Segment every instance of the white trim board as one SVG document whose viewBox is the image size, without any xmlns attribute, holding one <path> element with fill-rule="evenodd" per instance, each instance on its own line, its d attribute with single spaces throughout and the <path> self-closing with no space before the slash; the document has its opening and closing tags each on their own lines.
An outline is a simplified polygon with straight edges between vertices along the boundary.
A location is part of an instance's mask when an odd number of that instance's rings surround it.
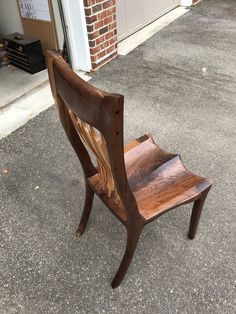
<svg viewBox="0 0 236 314">
<path fill-rule="evenodd" d="M 193 4 L 193 0 L 181 0 L 180 3 L 181 6 L 191 6 Z"/>
<path fill-rule="evenodd" d="M 75 71 L 80 70 L 88 72 L 92 69 L 90 55 L 86 22 L 85 16 L 84 3 L 82 0 L 62 0 L 62 3 L 67 31 L 69 42 L 69 47 L 71 55 L 72 62 L 72 66 Z"/>
<path fill-rule="evenodd" d="M 189 11 L 190 10 L 183 7 L 177 7 L 177 8 L 168 13 L 163 16 L 142 29 L 134 34 L 125 39 L 118 44 L 118 55 L 126 55 L 145 41 L 151 37 L 156 33 L 168 25 L 175 20 Z"/>
</svg>

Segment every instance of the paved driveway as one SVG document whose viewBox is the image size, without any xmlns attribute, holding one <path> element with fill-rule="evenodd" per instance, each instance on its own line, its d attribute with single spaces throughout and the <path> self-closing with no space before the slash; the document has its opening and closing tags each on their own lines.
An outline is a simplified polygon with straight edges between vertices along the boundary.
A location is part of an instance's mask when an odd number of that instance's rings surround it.
<svg viewBox="0 0 236 314">
<path fill-rule="evenodd" d="M 0 313 L 130 313 L 162 313 L 209 313 L 232 314 L 236 312 L 236 264 L 235 155 L 236 57 L 235 0 L 209 0 L 196 7 L 160 32 L 128 55 L 119 58 L 99 71 L 91 82 L 99 87 L 125 95 L 125 141 L 151 131 L 156 140 L 165 150 L 182 153 L 182 158 L 191 170 L 201 175 L 212 176 L 216 181 L 207 200 L 196 239 L 192 242 L 186 238 L 190 215 L 190 206 L 185 206 L 169 213 L 147 227 L 142 236 L 132 264 L 122 285 L 116 290 L 110 289 L 110 283 L 120 262 L 125 245 L 125 230 L 96 197 L 88 229 L 81 239 L 77 239 L 74 234 L 82 211 L 84 192 L 82 172 L 77 159 L 65 137 L 54 108 L 50 108 L 13 134 L 0 142 L 1 170 L 7 169 L 9 173 L 0 173 Z"/>
</svg>

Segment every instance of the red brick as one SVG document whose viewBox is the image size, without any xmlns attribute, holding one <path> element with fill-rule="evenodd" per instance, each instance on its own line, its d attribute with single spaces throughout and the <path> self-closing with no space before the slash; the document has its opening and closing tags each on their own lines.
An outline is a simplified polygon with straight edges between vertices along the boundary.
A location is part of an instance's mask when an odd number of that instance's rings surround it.
<svg viewBox="0 0 236 314">
<path fill-rule="evenodd" d="M 101 52 L 97 54 L 97 58 L 99 59 L 105 56 L 106 52 L 105 51 L 101 51 Z"/>
<path fill-rule="evenodd" d="M 116 12 L 116 4 L 117 0 L 84 0 L 87 26 L 91 59 L 92 67 L 93 69 L 97 69 L 108 62 L 112 59 L 117 55 L 117 35 Z M 104 57 L 105 59 L 97 65 L 96 61 Z M 106 57 L 107 54 L 111 54 L 111 56 Z"/>
<path fill-rule="evenodd" d="M 110 7 L 111 5 L 110 1 L 111 2 L 110 0 L 103 3 L 103 8 L 105 9 Z"/>
<path fill-rule="evenodd" d="M 94 30 L 94 25 L 87 25 L 87 31 L 89 32 L 93 32 Z"/>
<path fill-rule="evenodd" d="M 108 10 L 108 13 L 109 15 L 116 14 L 116 10 L 115 6 L 111 8 Z"/>
<path fill-rule="evenodd" d="M 94 31 L 96 32 L 90 33 L 88 35 L 88 39 L 91 40 L 92 40 L 98 37 L 99 35 L 99 31 Z"/>
<path fill-rule="evenodd" d="M 102 26 L 103 28 L 104 22 L 105 21 L 101 20 L 97 22 L 94 24 L 95 29 L 97 29 L 97 30 L 101 28 Z"/>
<path fill-rule="evenodd" d="M 110 31 L 111 30 L 112 30 L 116 28 L 116 22 L 111 23 L 108 27 Z"/>
<path fill-rule="evenodd" d="M 96 4 L 96 0 L 84 0 L 84 3 L 85 7 L 88 7 L 92 5 Z"/>
<path fill-rule="evenodd" d="M 93 14 L 94 13 L 96 13 L 102 9 L 102 4 L 99 4 L 92 7 Z"/>
<path fill-rule="evenodd" d="M 99 12 L 97 15 L 98 20 L 104 19 L 107 15 L 106 11 L 101 11 L 103 12 Z"/>
<path fill-rule="evenodd" d="M 97 16 L 95 15 L 91 16 L 87 16 L 86 18 L 86 22 L 87 24 L 91 24 L 97 21 Z"/>
<path fill-rule="evenodd" d="M 116 48 L 114 47 L 116 46 L 113 46 L 109 47 L 106 51 L 107 54 L 111 53 L 113 50 L 114 52 Z"/>
<path fill-rule="evenodd" d="M 85 14 L 86 16 L 90 16 L 92 12 L 91 8 L 85 8 Z"/>
<path fill-rule="evenodd" d="M 105 36 L 107 40 L 113 37 L 114 36 L 113 31 L 110 32 L 105 35 Z"/>
<path fill-rule="evenodd" d="M 110 0 L 106 1 L 103 3 L 103 8 L 105 8 L 103 9 L 108 8 L 115 5 L 116 4 L 115 0 Z"/>
<path fill-rule="evenodd" d="M 98 45 L 105 41 L 106 40 L 105 36 L 102 36 L 96 39 L 96 45 Z"/>
<path fill-rule="evenodd" d="M 105 24 L 110 24 L 112 21 L 112 16 L 110 16 L 104 19 L 104 24 L 107 25 Z"/>
<path fill-rule="evenodd" d="M 92 48 L 96 46 L 96 44 L 95 40 L 93 41 L 89 40 L 89 47 L 91 47 Z"/>
<path fill-rule="evenodd" d="M 95 55 L 96 54 L 101 50 L 100 47 L 101 46 L 96 46 L 98 47 L 90 48 L 90 51 L 91 55 Z"/>
<path fill-rule="evenodd" d="M 99 30 L 99 34 L 101 35 L 107 32 L 108 30 L 108 26 L 106 26 L 100 29 Z"/>
<path fill-rule="evenodd" d="M 108 9 L 103 11 L 102 11 L 98 13 L 98 18 L 103 18 L 113 15 L 114 13 L 111 14 L 110 9 Z"/>
<path fill-rule="evenodd" d="M 110 39 L 109 42 L 110 45 L 114 44 L 116 41 L 117 43 L 117 39 L 118 38 L 114 37 Z"/>
<path fill-rule="evenodd" d="M 98 59 L 97 58 L 96 56 L 91 56 L 91 61 L 94 62 Z"/>
<path fill-rule="evenodd" d="M 106 58 L 101 62 L 98 64 L 94 63 L 96 62 L 92 63 L 93 71 L 96 71 L 98 69 L 102 66 L 106 64 L 116 57 L 117 57 L 117 53 L 115 50 L 115 52 L 110 55 L 110 56 Z"/>
<path fill-rule="evenodd" d="M 93 68 L 92 72 L 95 72 L 104 65 L 106 64 L 116 57 L 117 57 L 117 52 L 115 52 L 107 58 L 103 60 L 103 61 L 98 64 L 97 64 L 94 62 L 92 62 L 92 70 Z"/>
<path fill-rule="evenodd" d="M 102 43 L 100 47 L 101 51 L 102 50 L 106 48 L 110 45 L 109 41 L 105 41 L 107 42 Z"/>
</svg>

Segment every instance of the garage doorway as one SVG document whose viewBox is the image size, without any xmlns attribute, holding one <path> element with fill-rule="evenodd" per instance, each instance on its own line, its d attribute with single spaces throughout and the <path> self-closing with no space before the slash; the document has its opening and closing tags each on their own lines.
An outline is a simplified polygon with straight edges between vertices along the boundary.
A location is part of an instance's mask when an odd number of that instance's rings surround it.
<svg viewBox="0 0 236 314">
<path fill-rule="evenodd" d="M 117 0 L 117 24 L 118 40 L 120 41 L 124 39 L 158 18 L 168 12 L 180 5 L 180 0 Z"/>
</svg>

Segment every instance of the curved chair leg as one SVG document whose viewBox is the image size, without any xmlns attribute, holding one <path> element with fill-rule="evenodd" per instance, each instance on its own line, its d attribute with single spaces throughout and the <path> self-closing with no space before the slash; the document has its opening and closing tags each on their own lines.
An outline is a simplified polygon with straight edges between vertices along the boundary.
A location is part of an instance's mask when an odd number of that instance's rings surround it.
<svg viewBox="0 0 236 314">
<path fill-rule="evenodd" d="M 90 216 L 92 206 L 94 195 L 94 193 L 90 186 L 86 182 L 86 194 L 84 207 L 80 223 L 78 228 L 76 232 L 77 236 L 81 236 L 83 234 L 87 224 L 88 220 Z"/>
<path fill-rule="evenodd" d="M 143 226 L 138 228 L 134 230 L 130 230 L 128 229 L 126 249 L 121 263 L 117 272 L 111 284 L 111 285 L 113 289 L 118 287 L 122 281 L 127 271 L 133 257 L 137 244 L 143 228 Z"/>
<path fill-rule="evenodd" d="M 205 200 L 210 189 L 209 189 L 202 193 L 202 197 L 194 202 L 194 203 L 191 216 L 190 224 L 188 236 L 190 239 L 194 239 L 195 238 L 198 225 L 201 214 Z"/>
</svg>

